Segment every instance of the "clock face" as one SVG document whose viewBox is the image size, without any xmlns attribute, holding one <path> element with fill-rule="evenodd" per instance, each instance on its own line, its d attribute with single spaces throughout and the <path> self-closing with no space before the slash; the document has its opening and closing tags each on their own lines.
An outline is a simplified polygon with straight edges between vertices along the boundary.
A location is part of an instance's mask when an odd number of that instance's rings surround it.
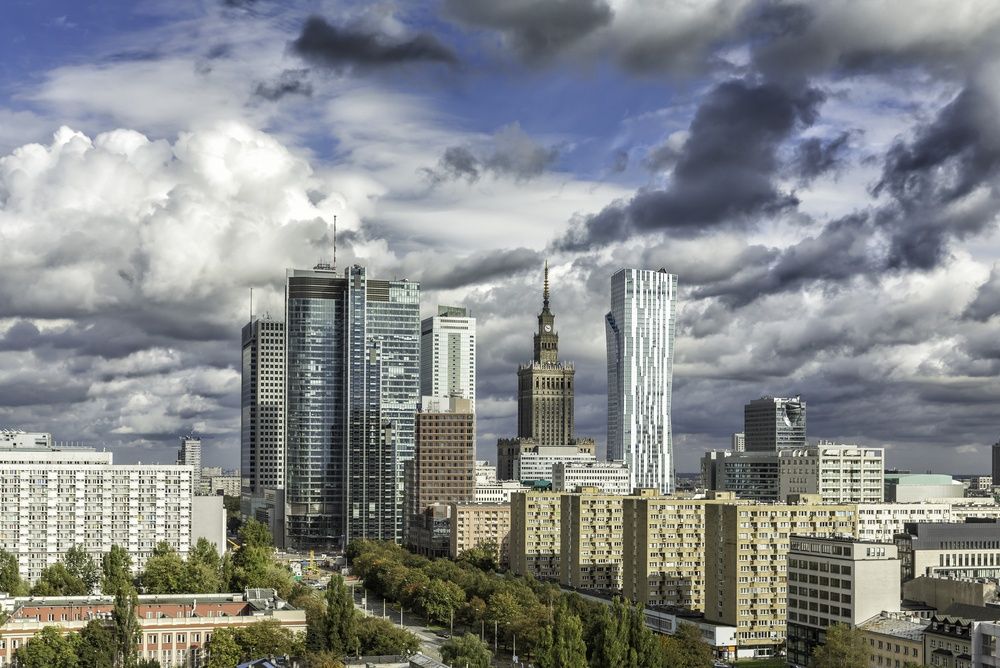
<svg viewBox="0 0 1000 668">
<path fill-rule="evenodd" d="M 551 332 L 552 328 L 551 325 L 547 324 L 545 325 L 544 326 L 544 331 L 547 332 Z"/>
</svg>

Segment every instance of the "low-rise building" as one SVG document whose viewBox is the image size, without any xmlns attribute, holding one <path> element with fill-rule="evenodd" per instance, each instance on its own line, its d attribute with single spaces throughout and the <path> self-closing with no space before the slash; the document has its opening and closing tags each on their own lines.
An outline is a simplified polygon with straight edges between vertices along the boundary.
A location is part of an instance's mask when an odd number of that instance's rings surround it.
<svg viewBox="0 0 1000 668">
<path fill-rule="evenodd" d="M 511 505 L 507 504 L 454 504 L 450 504 L 451 524 L 450 557 L 455 558 L 465 550 L 491 544 L 496 546 L 498 563 L 505 568 L 510 562 Z"/>
<path fill-rule="evenodd" d="M 525 481 L 547 480 L 551 481 L 553 477 L 553 469 L 556 464 L 563 463 L 583 464 L 596 462 L 596 458 L 593 454 L 580 452 L 575 446 L 539 446 L 532 452 L 521 452 L 514 461 L 513 468 L 514 480 Z"/>
<path fill-rule="evenodd" d="M 883 611 L 898 611 L 900 602 L 899 561 L 896 546 L 890 543 L 874 543 L 860 542 L 848 537 L 817 537 L 792 535 L 787 558 L 787 653 L 790 664 L 807 665 L 814 649 L 825 642 L 826 628 L 840 623 L 853 628 Z"/>
<path fill-rule="evenodd" d="M 901 575 L 903 583 L 921 575 L 935 575 L 941 577 L 980 578 L 1000 578 L 1000 521 L 952 523 L 928 523 L 906 524 L 903 533 L 897 534 L 894 541 L 898 547 L 902 565 Z"/>
<path fill-rule="evenodd" d="M 495 481 L 491 483 L 476 484 L 473 491 L 473 503 L 500 504 L 509 504 L 511 500 L 511 495 L 517 492 L 524 492 L 532 489 L 531 485 L 525 484 L 518 481 Z"/>
<path fill-rule="evenodd" d="M 210 640 L 213 632 L 219 628 L 244 626 L 265 620 L 273 620 L 292 632 L 298 633 L 306 631 L 306 613 L 281 600 L 273 589 L 250 589 L 243 594 L 139 595 L 136 611 L 142 630 L 139 643 L 139 658 L 155 659 L 165 668 L 203 666 L 205 644 Z M 79 632 L 92 619 L 111 619 L 115 599 L 110 596 L 83 596 L 79 597 L 39 597 L 6 599 L 3 610 L 9 614 L 9 619 L 0 629 L 0 666 L 10 665 L 15 652 L 29 642 L 33 635 L 47 626 L 55 626 L 66 632 Z"/>
<path fill-rule="evenodd" d="M 897 613 L 881 613 L 857 626 L 868 644 L 869 654 L 868 668 L 890 668 L 901 667 L 911 664 L 919 666 L 924 665 L 924 632 L 929 623 L 925 621 L 918 621 Z"/>
<path fill-rule="evenodd" d="M 985 621 L 977 624 L 973 627 L 971 644 L 973 651 L 971 665 L 977 668 L 1000 668 L 1000 623 L 992 621 Z"/>
<path fill-rule="evenodd" d="M 238 475 L 233 476 L 220 475 L 207 478 L 203 477 L 203 480 L 207 480 L 207 494 L 239 497 L 241 490 L 241 477 Z"/>
<path fill-rule="evenodd" d="M 971 476 L 968 481 L 968 489 L 988 493 L 992 491 L 993 485 L 993 476 Z"/>
<path fill-rule="evenodd" d="M 1000 616 L 1000 608 L 983 607 L 955 604 L 942 613 L 934 615 L 924 633 L 924 652 L 925 664 L 934 668 L 980 668 L 983 663 L 973 663 L 973 638 L 982 634 L 977 634 L 978 629 L 983 622 L 996 623 Z M 985 653 L 980 647 L 980 655 L 990 653 L 988 647 Z"/>
<path fill-rule="evenodd" d="M 932 502 L 940 499 L 965 497 L 965 485 L 948 475 L 936 474 L 886 473 L 884 477 L 885 483 L 885 501 L 899 503 L 922 502 Z"/>
<path fill-rule="evenodd" d="M 904 600 L 927 605 L 938 611 L 942 611 L 957 603 L 976 606 L 984 606 L 997 603 L 998 585 L 995 580 L 975 579 L 947 577 L 936 577 L 921 575 L 902 584 L 902 596 Z"/>
<path fill-rule="evenodd" d="M 602 493 L 625 496 L 633 491 L 630 487 L 630 476 L 628 468 L 623 461 L 597 461 L 575 462 L 560 461 L 553 465 L 551 478 L 553 491 L 574 492 L 581 488 L 588 487 L 598 488 Z"/>
</svg>

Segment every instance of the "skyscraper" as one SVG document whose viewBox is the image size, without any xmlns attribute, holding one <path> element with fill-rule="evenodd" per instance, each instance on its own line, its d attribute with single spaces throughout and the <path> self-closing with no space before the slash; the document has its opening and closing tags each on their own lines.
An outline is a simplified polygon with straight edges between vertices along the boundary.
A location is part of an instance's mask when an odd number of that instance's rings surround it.
<svg viewBox="0 0 1000 668">
<path fill-rule="evenodd" d="M 774 452 L 780 449 L 806 447 L 806 402 L 799 396 L 789 398 L 775 397 L 765 397 L 751 401 L 745 405 L 744 418 L 745 450 L 749 452 L 760 451 Z"/>
<path fill-rule="evenodd" d="M 671 407 L 673 352 L 676 324 L 677 276 L 661 270 L 621 269 L 611 277 L 611 311 L 605 316 L 608 372 L 608 459 L 623 460 L 629 466 L 631 487 L 656 488 L 666 494 L 674 490 L 674 461 L 672 447 Z"/>
<path fill-rule="evenodd" d="M 548 274 L 548 267 L 546 262 L 543 286 L 543 308 L 538 317 L 538 328 L 534 336 L 534 356 L 532 361 L 519 367 L 518 374 L 518 437 L 532 438 L 538 446 L 565 446 L 574 442 L 574 368 L 572 364 L 558 361 L 558 334 L 555 329 L 554 316 L 549 307 L 550 298 Z"/>
<path fill-rule="evenodd" d="M 284 350 L 285 342 L 285 324 L 265 316 L 252 319 L 242 330 L 241 445 L 241 493 L 247 497 L 261 494 L 263 489 L 280 489 L 284 488 L 285 370 Z"/>
<path fill-rule="evenodd" d="M 439 306 L 437 315 L 423 320 L 421 324 L 421 396 L 434 397 L 445 401 L 453 396 L 470 400 L 473 413 L 475 409 L 476 377 L 476 321 L 465 308 L 449 306 Z"/>
<path fill-rule="evenodd" d="M 993 444 L 991 452 L 992 452 L 992 477 L 994 486 L 1000 486 L 1000 442 Z"/>
<path fill-rule="evenodd" d="M 177 460 L 177 465 L 189 465 L 194 467 L 194 471 L 192 487 L 192 493 L 196 494 L 200 492 L 202 488 L 201 479 L 202 446 L 201 439 L 190 435 L 189 436 L 181 437 Z"/>
<path fill-rule="evenodd" d="M 312 270 L 288 270 L 286 289 L 286 532 L 290 543 L 296 547 L 345 545 L 355 537 L 401 541 L 403 524 L 403 465 L 413 455 L 415 414 L 419 398 L 420 371 L 419 310 L 419 285 L 405 280 L 369 280 L 364 268 L 354 265 L 338 277 L 330 265 L 320 264 Z"/>
</svg>

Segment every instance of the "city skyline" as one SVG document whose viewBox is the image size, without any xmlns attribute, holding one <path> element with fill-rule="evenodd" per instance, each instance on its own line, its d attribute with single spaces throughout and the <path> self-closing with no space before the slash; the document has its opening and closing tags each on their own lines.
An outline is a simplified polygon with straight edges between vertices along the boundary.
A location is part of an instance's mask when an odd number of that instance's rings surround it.
<svg viewBox="0 0 1000 668">
<path fill-rule="evenodd" d="M 14 5 L 0 34 L 0 330 L 0 423 L 112 448 L 118 462 L 173 461 L 177 437 L 192 432 L 204 438 L 206 464 L 237 465 L 240 440 L 240 329 L 246 324 L 251 287 L 259 313 L 281 314 L 282 269 L 333 260 L 334 215 L 338 231 L 337 266 L 365 265 L 371 274 L 421 283 L 421 318 L 443 303 L 466 307 L 477 317 L 478 458 L 492 458 L 496 439 L 517 433 L 515 366 L 530 358 L 539 269 L 547 258 L 558 296 L 560 358 L 575 363 L 575 433 L 596 437 L 603 455 L 607 421 L 604 324 L 608 278 L 621 267 L 664 268 L 680 277 L 672 420 L 677 472 L 696 472 L 703 451 L 723 448 L 742 426 L 743 404 L 760 396 L 801 396 L 809 402 L 809 437 L 886 448 L 887 461 L 902 468 L 985 473 L 1000 421 L 998 294 L 1000 134 L 996 126 L 999 7 L 970 1 L 967 12 L 944 11 L 941 4 L 787 3 L 553 2 L 539 15 L 525 2 L 498 17 L 487 3 L 265 3 L 244 2 Z"/>
</svg>

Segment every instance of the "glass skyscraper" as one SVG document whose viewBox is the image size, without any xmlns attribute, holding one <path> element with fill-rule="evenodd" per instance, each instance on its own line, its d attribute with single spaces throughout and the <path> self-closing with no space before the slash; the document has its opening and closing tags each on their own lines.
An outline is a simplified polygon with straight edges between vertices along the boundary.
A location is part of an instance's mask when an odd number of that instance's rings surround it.
<svg viewBox="0 0 1000 668">
<path fill-rule="evenodd" d="M 674 491 L 674 463 L 672 443 L 671 404 L 673 358 L 676 318 L 677 276 L 661 270 L 621 269 L 611 277 L 611 310 L 605 317 L 607 346 L 608 380 L 608 460 L 624 460 L 629 469 L 631 487 L 658 488 L 663 494 Z"/>
<path fill-rule="evenodd" d="M 413 455 L 415 414 L 420 396 L 419 284 L 369 279 L 363 266 L 351 266 L 339 277 L 329 265 L 319 265 L 312 270 L 288 270 L 286 286 L 286 380 L 287 385 L 286 480 L 286 531 L 289 544 L 296 547 L 344 546 L 355 537 L 401 541 L 403 524 L 403 463 Z"/>
</svg>

